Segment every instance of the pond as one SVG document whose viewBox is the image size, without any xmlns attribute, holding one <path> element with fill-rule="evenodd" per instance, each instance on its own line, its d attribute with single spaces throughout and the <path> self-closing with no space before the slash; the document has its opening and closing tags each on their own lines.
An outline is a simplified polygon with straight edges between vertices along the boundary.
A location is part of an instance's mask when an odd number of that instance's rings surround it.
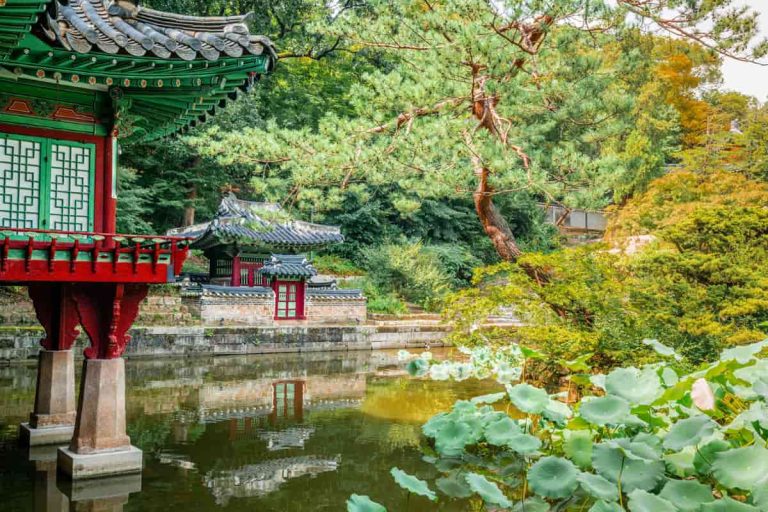
<svg viewBox="0 0 768 512">
<path fill-rule="evenodd" d="M 341 511 L 350 494 L 367 494 L 393 511 L 466 510 L 466 502 L 441 500 L 438 506 L 400 490 L 388 473 L 393 465 L 422 478 L 434 476 L 434 467 L 422 461 L 420 427 L 432 414 L 449 408 L 455 400 L 500 390 L 498 384 L 478 380 L 440 382 L 410 379 L 402 370 L 394 351 L 265 355 L 203 359 L 128 360 L 126 364 L 128 430 L 133 444 L 144 450 L 144 470 L 141 477 L 125 477 L 70 484 L 55 472 L 55 449 L 22 449 L 17 444 L 17 425 L 27 417 L 34 401 L 36 372 L 33 366 L 0 367 L 0 508 L 4 511 L 48 511 L 80 510 L 78 503 L 89 509 L 167 512 L 169 504 L 180 510 L 211 511 Z M 436 357 L 449 357 L 449 351 L 435 351 Z"/>
</svg>

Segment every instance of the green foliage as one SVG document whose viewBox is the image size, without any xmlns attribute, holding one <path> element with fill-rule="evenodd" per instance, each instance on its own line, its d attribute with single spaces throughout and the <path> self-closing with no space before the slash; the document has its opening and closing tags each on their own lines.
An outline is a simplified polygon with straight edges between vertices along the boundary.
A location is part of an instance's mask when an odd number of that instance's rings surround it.
<svg viewBox="0 0 768 512">
<path fill-rule="evenodd" d="M 426 250 L 421 242 L 404 245 L 387 244 L 379 247 L 366 249 L 364 253 L 365 265 L 368 272 L 367 276 L 375 287 L 381 290 L 395 293 L 406 301 L 418 304 L 428 310 L 434 310 L 451 287 L 451 277 L 441 263 L 440 259 L 435 252 Z"/>
<path fill-rule="evenodd" d="M 608 421 L 593 422 L 591 426 L 576 417 L 568 421 L 556 421 L 539 414 L 540 407 L 528 408 L 528 413 L 509 408 L 519 403 L 522 389 L 529 396 L 535 390 L 554 402 L 559 398 L 524 382 L 508 388 L 509 405 L 493 400 L 497 407 L 486 405 L 486 396 L 477 400 L 456 402 L 450 412 L 437 414 L 422 427 L 434 450 L 434 456 L 426 458 L 439 476 L 437 489 L 450 498 L 456 486 L 445 483 L 464 473 L 470 490 L 489 504 L 514 511 L 535 502 L 538 510 L 648 511 L 767 510 L 765 489 L 768 484 L 768 428 L 768 398 L 753 390 L 765 375 L 764 371 L 748 371 L 752 368 L 768 368 L 768 361 L 758 356 L 768 344 L 768 340 L 744 347 L 737 363 L 732 353 L 723 352 L 719 360 L 680 377 L 678 384 L 650 383 L 642 375 L 659 375 L 672 368 L 664 362 L 638 368 L 620 368 L 608 375 L 625 379 L 624 386 L 608 385 L 605 391 L 571 374 L 571 380 L 582 397 L 573 404 L 561 404 L 586 419 L 604 403 L 619 403 L 621 410 Z M 693 383 L 703 378 L 717 391 L 714 406 L 706 405 L 692 389 Z M 471 351 L 470 364 L 477 373 L 495 357 L 480 349 Z M 538 441 L 536 450 L 516 450 L 515 436 L 527 436 Z M 679 461 L 697 459 L 708 464 L 694 463 L 681 475 Z M 517 364 L 526 365 L 530 362 L 524 350 L 517 351 Z M 643 387 L 642 393 L 626 393 L 630 388 Z M 630 404 L 624 397 L 635 396 Z M 738 421 L 747 414 L 750 420 Z M 458 495 L 466 496 L 463 487 Z"/>
<path fill-rule="evenodd" d="M 362 289 L 364 294 L 367 299 L 367 310 L 372 313 L 393 314 L 402 314 L 407 313 L 408 308 L 405 302 L 396 293 L 392 292 L 384 291 L 377 286 L 366 277 L 349 280 L 345 280 L 340 283 L 340 288 L 357 288 Z"/>
<path fill-rule="evenodd" d="M 151 192 L 137 185 L 138 177 L 136 171 L 129 167 L 118 167 L 118 173 L 117 190 L 118 194 L 117 211 L 117 233 L 144 234 L 153 233 L 153 225 L 145 219 L 150 218 L 151 208 Z"/>
<path fill-rule="evenodd" d="M 352 262 L 344 258 L 338 256 L 325 254 L 321 254 L 314 257 L 312 261 L 314 266 L 320 274 L 329 274 L 339 276 L 358 276 L 363 274 L 363 270 L 358 267 Z"/>
<path fill-rule="evenodd" d="M 501 307 L 510 308 L 522 322 L 513 337 L 540 348 L 549 356 L 548 366 L 567 366 L 562 362 L 590 352 L 599 365 L 610 366 L 648 357 L 654 341 L 641 343 L 637 340 L 661 338 L 690 364 L 712 359 L 722 348 L 760 340 L 768 330 L 768 303 L 764 291 L 768 281 L 768 212 L 759 206 L 768 195 L 763 184 L 718 172 L 706 178 L 681 171 L 658 181 L 645 193 L 629 203 L 615 221 L 616 232 L 653 233 L 645 247 L 626 255 L 619 246 L 610 251 L 604 244 L 567 249 L 547 254 L 529 253 L 520 258 L 516 264 L 504 264 L 477 270 L 474 287 L 448 296 L 445 314 L 459 326 L 455 336 L 459 343 L 473 343 L 488 339 L 497 344 L 510 343 L 510 334 L 476 331 L 467 339 L 466 334 Z M 626 377 L 637 384 L 625 392 L 633 394 L 645 388 L 635 375 L 629 373 L 616 381 L 620 385 Z M 649 379 L 658 382 L 658 375 L 645 375 Z"/>
</svg>

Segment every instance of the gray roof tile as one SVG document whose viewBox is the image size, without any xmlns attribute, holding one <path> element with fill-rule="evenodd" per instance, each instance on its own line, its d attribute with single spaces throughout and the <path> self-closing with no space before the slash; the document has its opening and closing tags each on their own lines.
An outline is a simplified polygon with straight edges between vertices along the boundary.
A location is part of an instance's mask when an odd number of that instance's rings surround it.
<svg viewBox="0 0 768 512">
<path fill-rule="evenodd" d="M 252 13 L 240 16 L 198 17 L 158 11 L 141 6 L 130 0 L 55 0 L 51 11 L 47 12 L 44 25 L 47 36 L 69 50 L 87 54 L 95 48 L 100 51 L 113 54 L 123 52 L 136 56 L 142 56 L 150 53 L 163 59 L 174 58 L 193 60 L 199 56 L 207 60 L 216 61 L 220 56 L 239 57 L 245 53 L 259 55 L 267 50 L 276 61 L 274 46 L 267 37 L 250 34 L 246 23 L 251 19 Z"/>
<path fill-rule="evenodd" d="M 285 211 L 277 203 L 261 203 L 238 200 L 233 194 L 229 194 L 222 200 L 216 217 L 213 221 L 192 226 L 170 230 L 169 234 L 194 238 L 192 248 L 206 248 L 219 243 L 229 243 L 236 242 L 242 245 L 261 245 L 271 247 L 294 247 L 300 250 L 323 246 L 333 243 L 343 242 L 344 238 L 338 227 L 309 223 L 290 219 Z"/>
</svg>

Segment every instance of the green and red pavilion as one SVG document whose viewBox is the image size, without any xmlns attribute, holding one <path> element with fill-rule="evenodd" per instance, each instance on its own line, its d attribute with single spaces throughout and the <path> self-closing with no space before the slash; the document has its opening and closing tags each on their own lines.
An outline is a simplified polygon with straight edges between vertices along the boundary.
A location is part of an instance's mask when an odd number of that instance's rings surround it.
<svg viewBox="0 0 768 512">
<path fill-rule="evenodd" d="M 151 284 L 173 282 L 188 254 L 188 241 L 182 237 L 116 234 L 116 168 L 120 142 L 129 139 L 153 139 L 173 135 L 198 123 L 254 85 L 260 75 L 271 71 L 277 59 L 269 39 L 250 33 L 248 15 L 203 18 L 156 11 L 129 0 L 0 0 L 0 285 L 27 285 L 38 317 L 46 332 L 40 355 L 35 408 L 21 434 L 32 444 L 71 441 L 69 448 L 59 451 L 59 467 L 75 479 L 141 470 L 141 455 L 125 434 L 124 368 L 121 356 L 129 339 L 128 331 Z M 74 410 L 74 380 L 72 346 L 80 324 L 89 338 L 78 404 Z"/>
</svg>

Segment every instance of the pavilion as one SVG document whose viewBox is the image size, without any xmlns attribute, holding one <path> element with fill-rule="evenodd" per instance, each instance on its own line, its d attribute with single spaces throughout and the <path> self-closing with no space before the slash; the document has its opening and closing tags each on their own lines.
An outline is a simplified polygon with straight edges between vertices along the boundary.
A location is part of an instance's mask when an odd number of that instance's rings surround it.
<svg viewBox="0 0 768 512">
<path fill-rule="evenodd" d="M 0 4 L 0 285 L 27 286 L 45 333 L 39 358 L 37 392 L 29 424 L 22 424 L 21 435 L 30 445 L 70 443 L 58 452 L 58 469 L 76 479 L 142 471 L 142 455 L 126 435 L 124 362 L 121 356 L 130 338 L 127 334 L 150 284 L 174 282 L 189 251 L 187 238 L 116 234 L 116 173 L 119 144 L 128 139 L 155 139 L 172 135 L 206 120 L 209 115 L 255 85 L 260 76 L 272 70 L 277 59 L 270 39 L 250 33 L 250 16 L 198 17 L 157 11 L 130 0 L 3 0 Z M 79 401 L 75 409 L 73 344 L 80 324 L 88 336 Z"/>
<path fill-rule="evenodd" d="M 279 204 L 240 200 L 231 192 L 222 198 L 215 218 L 208 222 L 170 230 L 168 235 L 191 239 L 190 247 L 202 251 L 209 261 L 209 275 L 199 284 L 186 290 L 185 297 L 188 306 L 205 320 L 216 322 L 231 322 L 257 324 L 288 320 L 308 320 L 325 322 L 364 321 L 366 316 L 365 299 L 360 290 L 336 289 L 333 283 L 320 284 L 312 279 L 318 276 L 306 253 L 324 248 L 331 244 L 343 242 L 344 238 L 338 227 L 311 223 L 293 219 Z"/>
</svg>

